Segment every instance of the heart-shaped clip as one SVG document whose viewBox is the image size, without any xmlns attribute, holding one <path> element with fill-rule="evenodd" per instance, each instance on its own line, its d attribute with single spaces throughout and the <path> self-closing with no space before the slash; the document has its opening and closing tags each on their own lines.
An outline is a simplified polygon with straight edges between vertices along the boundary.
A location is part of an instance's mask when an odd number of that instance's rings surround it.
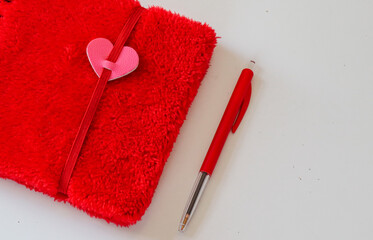
<svg viewBox="0 0 373 240">
<path fill-rule="evenodd" d="M 86 50 L 88 58 L 96 74 L 100 77 L 102 73 L 104 68 L 111 70 L 111 75 L 108 81 L 114 80 L 129 74 L 134 71 L 137 67 L 139 63 L 139 57 L 136 51 L 132 47 L 124 46 L 116 62 L 114 63 L 106 60 L 113 48 L 113 44 L 107 39 L 103 38 L 96 38 L 89 43 Z"/>
</svg>

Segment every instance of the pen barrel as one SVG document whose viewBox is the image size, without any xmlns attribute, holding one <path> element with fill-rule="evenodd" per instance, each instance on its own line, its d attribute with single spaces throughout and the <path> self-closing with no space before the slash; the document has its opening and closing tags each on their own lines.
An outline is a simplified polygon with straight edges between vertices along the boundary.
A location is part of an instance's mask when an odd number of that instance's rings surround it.
<svg viewBox="0 0 373 240">
<path fill-rule="evenodd" d="M 201 197 L 208 182 L 210 176 L 206 173 L 202 172 L 199 172 L 199 173 L 192 189 L 182 216 L 179 227 L 179 231 L 183 232 L 186 227 L 190 221 L 195 211 Z"/>
<path fill-rule="evenodd" d="M 213 139 L 205 158 L 200 170 L 201 172 L 205 172 L 210 175 L 211 175 L 216 165 L 217 161 L 219 157 L 228 135 L 231 130 L 239 112 L 241 106 L 245 97 L 249 90 L 251 85 L 251 81 L 253 74 L 252 70 L 246 68 L 242 71 L 223 115 L 219 125 Z"/>
</svg>

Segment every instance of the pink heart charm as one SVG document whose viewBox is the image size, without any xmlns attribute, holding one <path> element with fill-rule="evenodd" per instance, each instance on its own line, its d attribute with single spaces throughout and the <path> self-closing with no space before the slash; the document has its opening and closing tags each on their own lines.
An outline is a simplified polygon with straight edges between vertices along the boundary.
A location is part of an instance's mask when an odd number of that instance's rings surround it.
<svg viewBox="0 0 373 240">
<path fill-rule="evenodd" d="M 113 44 L 107 39 L 103 38 L 98 38 L 91 41 L 87 46 L 86 52 L 89 60 L 96 74 L 100 77 L 104 68 L 108 69 L 112 71 L 109 81 L 122 77 L 134 71 L 137 67 L 139 63 L 139 57 L 137 53 L 133 48 L 125 46 L 122 50 L 119 56 L 117 61 L 114 63 L 106 60 L 110 53 L 113 48 Z"/>
</svg>

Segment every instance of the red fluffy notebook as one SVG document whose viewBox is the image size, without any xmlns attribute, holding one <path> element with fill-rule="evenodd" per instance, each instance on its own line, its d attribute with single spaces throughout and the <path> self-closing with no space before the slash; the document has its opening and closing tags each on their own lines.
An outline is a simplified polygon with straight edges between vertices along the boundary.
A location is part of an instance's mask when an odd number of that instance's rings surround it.
<svg viewBox="0 0 373 240">
<path fill-rule="evenodd" d="M 0 0 L 0 177 L 12 180 L 57 199 L 67 202 L 91 215 L 124 226 L 133 224 L 141 218 L 150 203 L 164 166 L 187 113 L 188 109 L 207 70 L 216 41 L 215 32 L 208 26 L 157 7 L 145 8 L 130 34 L 125 44 L 136 50 L 140 59 L 136 70 L 128 75 L 107 83 L 85 138 L 67 187 L 66 196 L 61 197 L 58 193 L 59 181 L 80 125 L 99 78 L 93 70 L 86 54 L 87 44 L 93 39 L 101 37 L 115 42 L 134 8 L 140 5 L 136 0 L 40 0 L 36 1 L 18 0 Z"/>
</svg>

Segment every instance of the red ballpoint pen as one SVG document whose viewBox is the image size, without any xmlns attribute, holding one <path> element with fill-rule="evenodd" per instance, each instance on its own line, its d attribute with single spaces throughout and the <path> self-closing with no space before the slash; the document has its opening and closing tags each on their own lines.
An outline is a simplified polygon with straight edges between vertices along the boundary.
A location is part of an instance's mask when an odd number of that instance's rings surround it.
<svg viewBox="0 0 373 240">
<path fill-rule="evenodd" d="M 210 177 L 211 176 L 228 135 L 231 130 L 234 133 L 237 129 L 248 107 L 250 101 L 252 88 L 251 81 L 254 74 L 251 69 L 247 68 L 243 69 L 232 94 L 216 132 L 200 170 L 185 208 L 179 227 L 179 231 L 183 232 L 188 224 L 195 210 Z M 256 62 L 250 61 L 252 67 Z"/>
</svg>

